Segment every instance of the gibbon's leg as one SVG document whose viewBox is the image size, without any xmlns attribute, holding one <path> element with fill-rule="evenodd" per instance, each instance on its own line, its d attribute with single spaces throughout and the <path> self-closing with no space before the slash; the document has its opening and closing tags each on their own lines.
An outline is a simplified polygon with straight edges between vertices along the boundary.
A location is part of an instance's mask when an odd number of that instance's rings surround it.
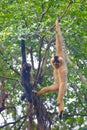
<svg viewBox="0 0 87 130">
<path fill-rule="evenodd" d="M 60 83 L 58 96 L 57 100 L 59 111 L 59 115 L 60 115 L 62 111 L 63 113 L 64 107 L 64 103 L 63 98 L 66 91 L 66 82 L 62 81 Z"/>
<path fill-rule="evenodd" d="M 44 94 L 49 92 L 56 91 L 59 89 L 59 85 L 55 83 L 56 84 L 50 85 L 52 86 L 42 88 L 40 91 L 36 91 L 35 93 L 37 93 L 39 95 Z"/>
<path fill-rule="evenodd" d="M 64 105 L 64 101 L 62 99 L 61 105 L 58 106 L 58 115 L 60 119 L 61 120 L 63 116 Z"/>
<path fill-rule="evenodd" d="M 65 84 L 67 83 L 63 82 L 65 83 L 60 83 L 58 96 L 57 101 L 59 105 L 60 105 L 63 99 L 63 97 L 66 91 L 66 85 Z"/>
<path fill-rule="evenodd" d="M 60 81 L 59 91 L 58 95 L 57 100 L 59 111 L 59 117 L 62 118 L 62 115 L 64 114 L 62 114 L 64 110 L 64 103 L 63 98 L 66 91 L 67 77 L 67 69 L 66 71 L 65 66 L 61 66 L 63 67 L 59 69 L 59 83 Z M 62 70 L 61 71 L 61 69 L 62 69 Z"/>
</svg>

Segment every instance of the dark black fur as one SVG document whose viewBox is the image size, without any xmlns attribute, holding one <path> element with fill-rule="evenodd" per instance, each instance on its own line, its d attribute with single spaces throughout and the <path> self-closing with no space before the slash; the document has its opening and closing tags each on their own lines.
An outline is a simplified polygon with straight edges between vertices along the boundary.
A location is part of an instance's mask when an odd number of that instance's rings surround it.
<svg viewBox="0 0 87 130">
<path fill-rule="evenodd" d="M 58 56 L 54 56 L 54 64 L 57 65 L 59 64 L 59 60 L 58 62 L 59 57 Z"/>
</svg>

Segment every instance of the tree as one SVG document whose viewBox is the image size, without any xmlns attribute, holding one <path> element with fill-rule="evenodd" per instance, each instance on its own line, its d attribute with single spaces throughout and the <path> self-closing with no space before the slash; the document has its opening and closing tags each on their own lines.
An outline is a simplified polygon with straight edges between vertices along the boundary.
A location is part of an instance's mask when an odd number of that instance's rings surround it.
<svg viewBox="0 0 87 130">
<path fill-rule="evenodd" d="M 4 0 L 6 1 L 0 0 L 0 10 L 1 14 L 0 21 L 0 52 L 0 91 L 8 94 L 7 98 L 5 99 L 5 103 L 6 109 L 3 109 L 0 114 L 0 120 L 2 121 L 0 124 L 0 129 L 11 129 L 15 130 L 22 129 L 26 129 L 33 130 L 31 129 L 46 130 L 50 130 L 67 129 L 74 130 L 76 126 L 78 130 L 81 128 L 83 129 L 87 127 L 86 123 L 87 117 L 87 87 L 87 79 L 86 81 L 87 75 L 87 45 L 86 41 L 87 37 L 86 35 L 87 19 L 86 11 L 87 3 L 85 0 L 70 0 L 70 2 L 67 0 L 58 0 L 60 1 L 54 0 L 44 0 L 40 1 L 34 0 L 33 1 L 29 0 L 22 1 L 18 0 Z M 55 31 L 54 27 L 55 21 L 57 17 L 60 18 L 62 31 L 64 37 L 67 54 L 68 72 L 68 84 L 67 88 L 68 88 L 66 96 L 64 97 L 65 103 L 65 111 L 63 121 L 59 121 L 56 108 L 57 107 L 56 100 L 57 93 L 50 93 L 40 96 L 35 95 L 36 97 L 33 107 L 26 102 L 20 100 L 21 95 L 24 91 L 24 90 L 20 83 L 21 61 L 21 49 L 20 42 L 21 36 L 25 37 L 26 50 L 27 54 L 27 60 L 32 66 L 32 70 L 31 72 L 33 76 L 34 88 L 39 90 L 41 87 L 50 85 L 53 81 L 53 75 L 52 68 L 50 64 L 50 60 L 55 50 L 54 48 L 55 44 Z M 2 99 L 0 98 L 0 104 Z"/>
</svg>

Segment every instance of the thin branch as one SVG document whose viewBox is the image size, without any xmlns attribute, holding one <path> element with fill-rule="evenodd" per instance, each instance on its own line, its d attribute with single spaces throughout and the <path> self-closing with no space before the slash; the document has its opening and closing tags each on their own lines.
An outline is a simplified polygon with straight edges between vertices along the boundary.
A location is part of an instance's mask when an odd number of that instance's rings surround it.
<svg viewBox="0 0 87 130">
<path fill-rule="evenodd" d="M 78 73 L 78 74 L 83 84 L 87 84 L 87 80 L 85 76 L 81 74 L 83 73 L 79 72 Z"/>
<path fill-rule="evenodd" d="M 11 122 L 7 123 L 4 125 L 0 126 L 0 128 L 2 128 L 12 124 L 14 125 L 24 118 L 28 117 L 27 116 L 26 114 L 25 116 L 21 117 L 16 121 Z"/>
<path fill-rule="evenodd" d="M 42 62 L 40 60 L 40 65 L 39 65 L 36 77 L 34 85 L 35 84 L 36 84 L 40 75 L 40 78 L 42 76 L 45 69 L 47 57 L 48 51 L 52 42 L 56 39 L 55 38 L 51 39 L 50 42 L 46 39 L 45 40 L 43 35 L 43 41 L 47 42 L 48 44 L 47 45 L 47 49 L 46 47 L 45 53 L 43 57 Z M 38 36 L 41 38 L 41 36 L 39 34 Z M 42 46 L 41 45 L 41 47 L 42 47 Z"/>
<path fill-rule="evenodd" d="M 34 65 L 33 54 L 33 50 L 32 52 L 33 49 L 31 45 L 30 49 L 30 53 L 32 66 L 32 67 L 34 71 Z"/>
<path fill-rule="evenodd" d="M 73 2 L 70 0 L 70 1 L 67 6 L 63 13 L 62 14 L 58 19 L 59 19 L 60 22 L 61 20 L 65 15 L 67 12 L 67 11 L 70 7 Z"/>
<path fill-rule="evenodd" d="M 41 58 L 41 52 L 43 41 L 43 37 L 40 37 L 40 38 L 39 51 L 39 59 L 38 57 L 39 61 L 38 68 L 35 80 L 35 85 L 37 81 L 39 76 L 41 65 L 41 60 L 42 56 Z"/>
<path fill-rule="evenodd" d="M 50 47 L 51 41 L 47 46 L 44 56 L 42 60 L 42 66 L 41 66 L 39 75 L 43 75 L 44 70 L 45 68 L 47 57 L 48 51 Z"/>
<path fill-rule="evenodd" d="M 17 58 L 17 57 L 12 54 L 10 54 L 11 59 L 14 59 L 17 63 L 21 64 L 21 60 Z"/>
<path fill-rule="evenodd" d="M 85 111 L 87 111 L 86 107 L 83 103 L 82 98 L 81 96 L 80 97 L 77 91 L 77 87 L 78 89 L 79 90 L 78 86 L 76 87 L 74 87 L 71 83 L 71 87 L 74 89 L 76 96 L 76 98 L 77 96 L 80 103 L 82 105 L 82 109 L 83 107 Z M 81 95 L 83 94 L 79 91 L 80 95 Z M 78 104 L 76 104 L 75 109 L 77 105 Z"/>
<path fill-rule="evenodd" d="M 7 106 L 9 107 L 5 106 L 4 106 L 0 112 L 1 112 L 7 109 L 17 109 L 13 106 Z"/>
<path fill-rule="evenodd" d="M 60 22 L 67 12 L 67 11 L 70 7 L 73 2 L 71 1 L 70 1 L 67 6 L 66 8 L 60 17 L 58 18 L 59 22 Z M 55 24 L 50 28 L 48 29 L 44 32 L 51 31 L 55 28 Z"/>
<path fill-rule="evenodd" d="M 46 13 L 47 13 L 51 6 L 49 6 L 42 14 L 40 18 L 40 22 L 42 22 L 42 20 L 44 17 Z"/>
<path fill-rule="evenodd" d="M 87 113 L 82 114 L 78 113 L 73 113 L 75 114 L 70 113 L 72 114 L 68 113 L 64 113 L 63 115 L 69 117 L 79 116 L 84 117 L 86 116 L 87 118 Z M 55 112 L 54 113 L 50 113 L 51 115 L 54 114 L 52 115 L 57 115 L 59 113 Z"/>
<path fill-rule="evenodd" d="M 83 84 L 87 84 L 87 82 L 86 78 L 81 72 L 77 71 L 77 75 L 78 74 L 80 79 L 82 83 Z M 66 57 L 67 63 L 71 66 L 73 66 L 73 63 L 70 59 L 68 54 L 66 52 Z M 76 66 L 74 66 L 75 70 L 76 68 L 80 66 L 79 65 L 78 62 Z"/>
<path fill-rule="evenodd" d="M 21 124 L 18 129 L 19 130 L 20 130 L 22 126 L 26 120 L 27 116 L 26 116 Z"/>
<path fill-rule="evenodd" d="M 1 56 L 2 58 L 6 63 L 9 67 L 11 69 L 16 73 L 19 75 L 20 75 L 20 72 L 15 68 L 11 65 L 10 65 L 8 61 L 4 56 L 2 52 L 0 51 Z"/>
<path fill-rule="evenodd" d="M 9 65 L 10 69 L 19 75 L 20 75 L 20 73 L 17 69 L 10 65 L 10 67 Z"/>
<path fill-rule="evenodd" d="M 17 79 L 4 76 L 2 76 L 0 75 L 1 78 L 10 80 L 14 80 L 19 82 L 19 80 Z"/>
</svg>

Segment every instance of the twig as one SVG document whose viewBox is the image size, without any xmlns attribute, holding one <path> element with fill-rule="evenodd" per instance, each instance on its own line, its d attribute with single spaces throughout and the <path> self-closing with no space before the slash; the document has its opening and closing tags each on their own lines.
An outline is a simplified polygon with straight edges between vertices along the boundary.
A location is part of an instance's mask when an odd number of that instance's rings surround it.
<svg viewBox="0 0 87 130">
<path fill-rule="evenodd" d="M 58 18 L 59 22 L 60 22 L 62 18 L 63 18 L 67 11 L 70 7 L 73 2 L 71 1 L 70 1 L 67 6 L 66 8 L 60 17 Z M 55 24 L 50 28 L 48 29 L 44 32 L 51 31 L 55 28 Z"/>
<path fill-rule="evenodd" d="M 69 8 L 73 2 L 70 0 L 70 1 L 67 6 L 63 13 L 62 14 L 62 15 L 58 18 L 60 22 L 61 20 L 64 16 Z"/>
<path fill-rule="evenodd" d="M 42 21 L 42 20 L 45 14 L 47 13 L 51 6 L 49 6 L 42 14 L 40 20 L 41 23 Z"/>
<path fill-rule="evenodd" d="M 20 72 L 15 68 L 11 65 L 10 65 L 8 61 L 4 56 L 2 52 L 0 51 L 1 56 L 2 58 L 6 63 L 9 67 L 11 69 L 16 73 L 19 75 L 20 75 Z"/>
<path fill-rule="evenodd" d="M 78 113 L 71 114 L 65 113 L 62 115 L 69 117 L 77 116 L 81 116 L 82 117 L 87 116 L 87 114 L 86 113 L 82 114 Z M 52 115 L 52 114 L 56 115 L 59 113 L 55 112 L 50 114 Z"/>
<path fill-rule="evenodd" d="M 25 116 L 21 117 L 16 121 L 11 122 L 7 123 L 4 125 L 0 126 L 0 128 L 2 128 L 12 124 L 14 125 L 18 122 L 24 118 L 28 117 L 27 116 L 26 114 Z"/>
<path fill-rule="evenodd" d="M 19 130 L 20 130 L 22 126 L 26 120 L 27 116 L 26 116 L 21 124 L 18 129 Z"/>
<path fill-rule="evenodd" d="M 37 81 L 38 80 L 41 67 L 41 60 L 42 56 L 41 58 L 41 52 L 43 41 L 43 37 L 40 37 L 40 38 L 39 51 L 39 59 L 38 57 L 39 61 L 38 68 L 35 80 L 35 85 Z"/>
<path fill-rule="evenodd" d="M 40 74 L 39 72 L 40 76 L 42 73 L 42 76 L 45 68 L 47 57 L 48 51 L 50 47 L 51 41 L 50 41 L 47 46 L 45 53 L 43 58 L 42 63 L 40 70 Z"/>
<path fill-rule="evenodd" d="M 7 109 L 17 109 L 13 106 L 7 106 L 9 107 L 5 106 L 4 106 L 0 112 L 1 112 Z"/>
<path fill-rule="evenodd" d="M 0 74 L 0 77 L 5 79 L 18 81 L 19 83 L 19 80 L 17 79 L 4 76 L 1 76 Z"/>
<path fill-rule="evenodd" d="M 32 66 L 32 67 L 34 71 L 34 65 L 33 54 L 33 49 L 31 45 L 30 50 L 30 54 Z"/>
</svg>

